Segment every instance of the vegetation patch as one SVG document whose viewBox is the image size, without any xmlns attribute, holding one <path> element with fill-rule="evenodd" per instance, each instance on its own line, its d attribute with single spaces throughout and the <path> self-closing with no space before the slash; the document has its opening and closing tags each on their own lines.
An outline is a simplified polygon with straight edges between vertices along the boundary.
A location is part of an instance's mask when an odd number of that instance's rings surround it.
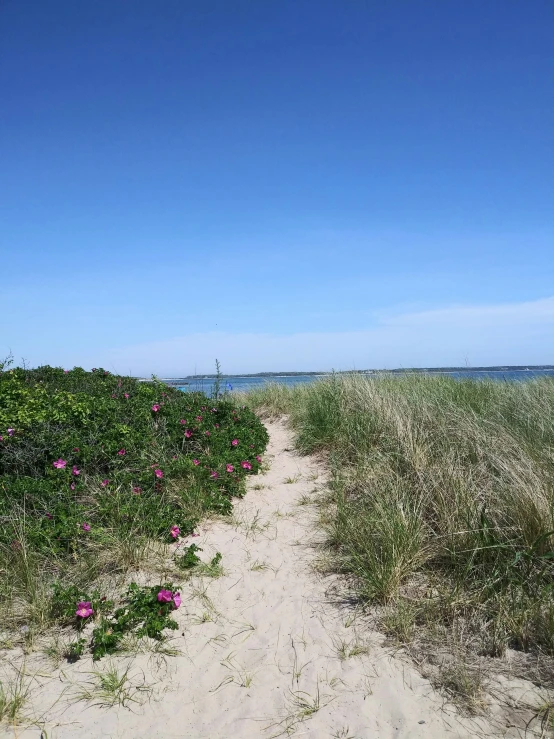
<svg viewBox="0 0 554 739">
<path fill-rule="evenodd" d="M 129 590 L 123 598 L 127 605 L 111 616 L 106 581 L 118 575 L 122 582 L 128 572 L 145 564 L 153 547 L 169 555 L 168 545 L 193 532 L 199 520 L 208 513 L 230 514 L 232 497 L 244 495 L 246 477 L 259 471 L 268 439 L 266 429 L 250 409 L 238 406 L 229 396 L 208 397 L 200 393 L 184 393 L 156 380 L 141 382 L 96 368 L 91 373 L 78 368 L 69 371 L 47 366 L 32 370 L 11 367 L 0 364 L 0 622 L 5 630 L 30 637 L 52 624 L 67 624 L 78 617 L 79 606 L 100 622 L 92 641 L 95 657 L 110 651 L 121 632 L 138 629 L 155 638 L 166 626 L 145 615 L 148 602 L 162 619 L 169 619 L 168 606 L 157 602 L 158 585 L 154 590 Z M 73 657 L 78 657 L 82 646 L 78 640 L 73 646 Z"/>
<path fill-rule="evenodd" d="M 386 631 L 413 652 L 419 662 L 437 657 L 447 647 L 452 654 L 470 656 L 472 661 L 490 659 L 498 669 L 508 648 L 523 656 L 521 660 L 510 657 L 511 668 L 546 685 L 554 685 L 554 381 L 549 378 L 524 382 L 504 382 L 419 375 L 384 376 L 335 376 L 300 387 L 276 385 L 259 388 L 244 396 L 246 402 L 263 416 L 287 415 L 296 436 L 296 447 L 304 453 L 325 452 L 331 472 L 331 483 L 322 504 L 321 522 L 327 534 L 327 549 L 334 567 L 347 575 L 361 599 L 372 604 Z M 443 669 L 444 683 L 452 693 L 454 671 Z M 472 692 L 458 687 L 458 696 Z"/>
</svg>

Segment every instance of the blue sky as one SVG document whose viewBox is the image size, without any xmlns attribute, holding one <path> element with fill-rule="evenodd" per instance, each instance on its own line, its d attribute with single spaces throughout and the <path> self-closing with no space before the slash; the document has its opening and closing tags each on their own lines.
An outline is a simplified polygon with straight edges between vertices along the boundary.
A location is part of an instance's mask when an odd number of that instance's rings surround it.
<svg viewBox="0 0 554 739">
<path fill-rule="evenodd" d="M 96 0 L 93 4 L 56 0 L 3 0 L 0 6 L 0 352 L 36 364 L 99 366 L 132 374 L 210 372 L 217 356 L 226 372 L 413 366 L 554 363 L 554 65 L 551 49 L 554 13 L 552 0 L 396 0 L 392 2 L 305 0 Z"/>
</svg>

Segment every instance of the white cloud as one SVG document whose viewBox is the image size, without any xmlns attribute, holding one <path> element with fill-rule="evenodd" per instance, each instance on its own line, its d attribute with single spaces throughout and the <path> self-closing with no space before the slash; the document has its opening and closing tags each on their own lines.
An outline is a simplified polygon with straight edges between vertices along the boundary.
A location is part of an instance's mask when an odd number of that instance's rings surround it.
<svg viewBox="0 0 554 739">
<path fill-rule="evenodd" d="M 220 360 L 224 373 L 267 371 L 370 368 L 453 365 L 536 364 L 554 363 L 554 297 L 529 302 L 493 305 L 469 306 L 458 305 L 420 312 L 380 314 L 371 328 L 360 331 L 296 333 L 284 335 L 244 333 L 230 334 L 217 332 L 187 335 L 164 341 L 153 341 L 114 350 L 97 349 L 87 357 L 67 355 L 54 362 L 66 365 L 79 364 L 83 366 L 102 365 L 117 372 L 144 375 L 152 373 L 166 376 L 213 372 L 215 357 Z"/>
</svg>

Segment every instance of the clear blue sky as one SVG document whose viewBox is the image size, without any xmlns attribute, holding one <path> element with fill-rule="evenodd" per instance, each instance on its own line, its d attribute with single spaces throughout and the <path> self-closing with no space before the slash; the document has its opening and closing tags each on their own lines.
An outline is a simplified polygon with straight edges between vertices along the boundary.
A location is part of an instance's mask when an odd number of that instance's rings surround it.
<svg viewBox="0 0 554 739">
<path fill-rule="evenodd" d="M 120 372 L 174 374 L 210 371 L 217 356 L 226 372 L 463 364 L 554 363 L 554 3 L 550 0 L 233 0 L 94 0 L 0 0 L 0 355 L 12 351 L 32 364 L 103 366 Z"/>
</svg>

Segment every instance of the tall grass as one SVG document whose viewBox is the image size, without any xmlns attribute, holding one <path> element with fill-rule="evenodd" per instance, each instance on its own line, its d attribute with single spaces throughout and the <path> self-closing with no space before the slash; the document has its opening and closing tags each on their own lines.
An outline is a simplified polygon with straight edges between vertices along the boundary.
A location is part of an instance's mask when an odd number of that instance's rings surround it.
<svg viewBox="0 0 554 739">
<path fill-rule="evenodd" d="M 247 395 L 247 402 L 266 416 L 288 415 L 300 452 L 327 451 L 331 472 L 332 505 L 326 515 L 328 540 L 341 570 L 352 575 L 360 593 L 375 603 L 409 603 L 413 620 L 448 631 L 463 626 L 467 643 L 481 653 L 501 655 L 507 646 L 554 655 L 554 382 L 549 378 L 520 383 L 452 379 L 444 376 L 368 376 L 334 376 L 302 387 L 266 386 Z"/>
</svg>

